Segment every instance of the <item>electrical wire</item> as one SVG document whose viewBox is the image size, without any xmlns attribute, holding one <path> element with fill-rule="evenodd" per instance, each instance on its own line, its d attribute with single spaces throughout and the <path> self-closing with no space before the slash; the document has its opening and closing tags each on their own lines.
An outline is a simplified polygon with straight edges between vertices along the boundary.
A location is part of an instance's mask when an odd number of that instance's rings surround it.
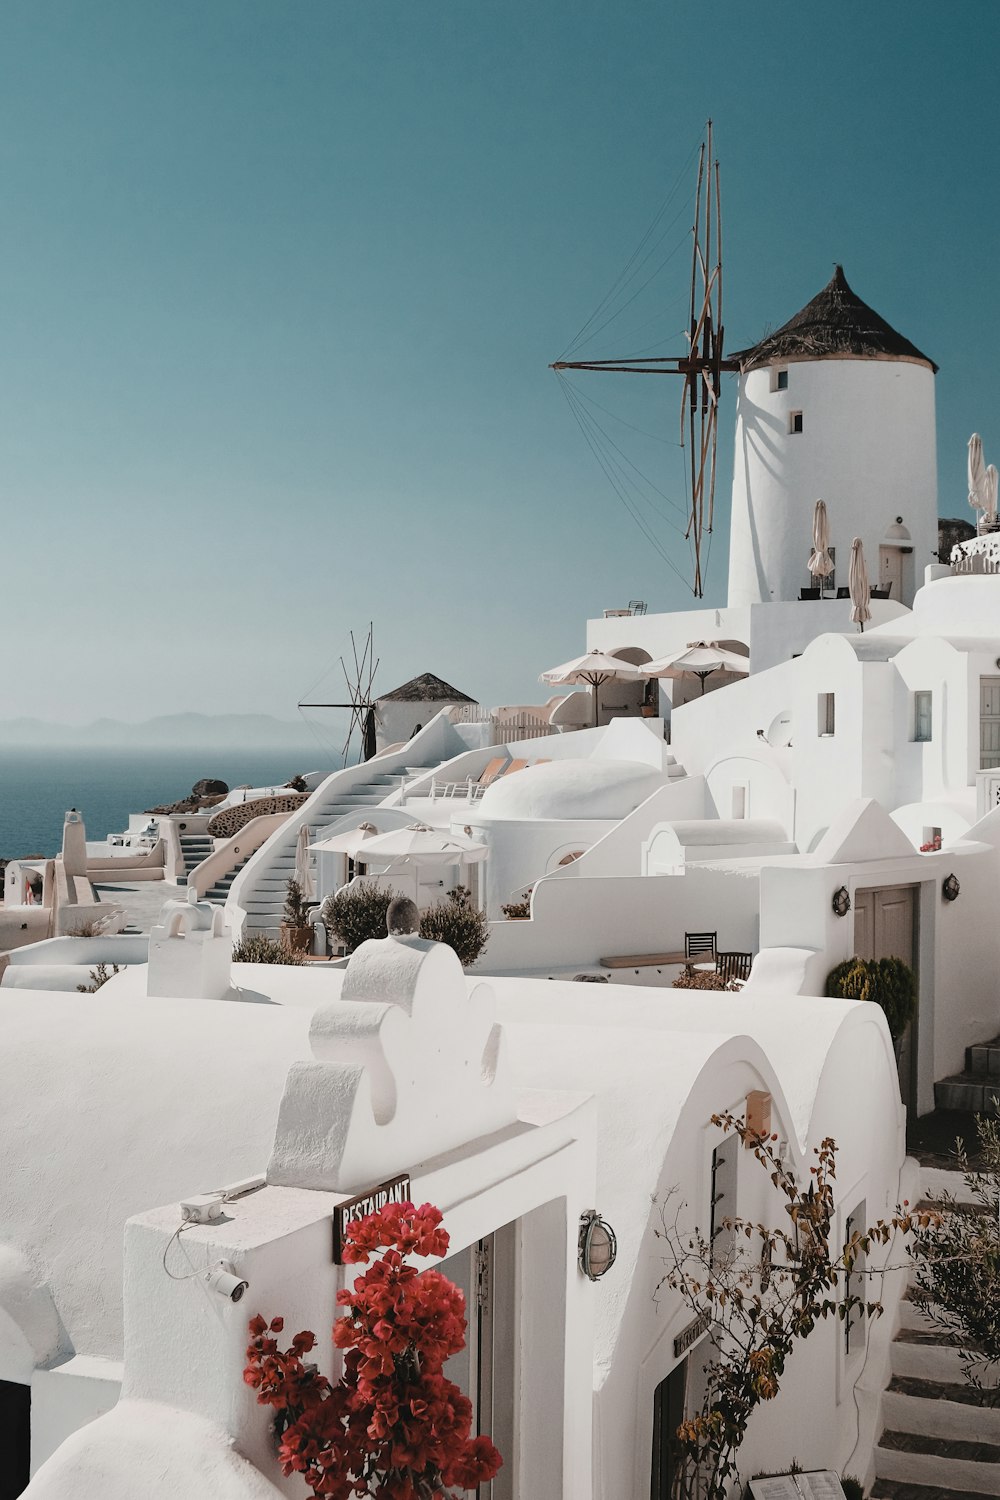
<svg viewBox="0 0 1000 1500">
<path fill-rule="evenodd" d="M 168 1241 L 164 1249 L 161 1259 L 162 1268 L 169 1278 L 178 1282 L 182 1282 L 204 1276 L 205 1272 L 198 1270 L 179 1277 L 170 1271 L 166 1264 L 167 1256 L 171 1247 L 175 1241 L 179 1241 L 180 1236 L 194 1221 L 183 1220 Z"/>
</svg>

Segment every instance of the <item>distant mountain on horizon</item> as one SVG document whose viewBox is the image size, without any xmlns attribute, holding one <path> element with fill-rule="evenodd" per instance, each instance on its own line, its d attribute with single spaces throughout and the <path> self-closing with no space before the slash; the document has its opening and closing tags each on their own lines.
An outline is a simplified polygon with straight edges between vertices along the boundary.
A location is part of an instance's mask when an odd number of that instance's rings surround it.
<svg viewBox="0 0 1000 1500">
<path fill-rule="evenodd" d="M 31 717 L 0 720 L 0 748 L 87 748 L 214 749 L 316 751 L 317 743 L 301 721 L 286 721 L 264 714 L 223 714 L 180 713 L 157 716 L 135 724 L 104 717 L 83 726 L 62 724 Z M 337 739 L 337 732 L 331 723 L 332 737 Z"/>
</svg>

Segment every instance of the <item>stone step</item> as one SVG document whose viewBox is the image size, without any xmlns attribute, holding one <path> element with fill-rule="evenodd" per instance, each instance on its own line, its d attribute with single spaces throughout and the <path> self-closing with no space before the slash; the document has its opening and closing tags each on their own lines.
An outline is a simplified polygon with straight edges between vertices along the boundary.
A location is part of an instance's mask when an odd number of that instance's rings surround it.
<svg viewBox="0 0 1000 1500">
<path fill-rule="evenodd" d="M 1000 1081 L 993 1082 L 973 1073 L 964 1073 L 937 1081 L 934 1085 L 935 1103 L 938 1109 L 957 1110 L 994 1116 L 1000 1114 Z"/>
<path fill-rule="evenodd" d="M 937 1484 L 926 1485 L 895 1481 L 886 1479 L 877 1479 L 871 1491 L 872 1500 L 981 1500 L 982 1492 L 962 1491 L 950 1487 L 943 1489 Z"/>
<path fill-rule="evenodd" d="M 964 1383 L 968 1361 L 962 1358 L 963 1351 L 960 1345 L 929 1341 L 912 1331 L 900 1330 L 900 1335 L 892 1342 L 890 1351 L 892 1378 L 907 1378 L 956 1385 Z M 998 1372 L 987 1368 L 979 1372 L 983 1383 L 992 1387 L 998 1383 Z"/>
<path fill-rule="evenodd" d="M 882 1397 L 882 1421 L 893 1431 L 920 1432 L 944 1438 L 987 1442 L 1000 1445 L 1000 1409 L 983 1405 L 981 1394 L 966 1382 L 957 1384 L 894 1376 Z"/>
<path fill-rule="evenodd" d="M 1000 1495 L 1000 1446 L 979 1441 L 945 1438 L 925 1433 L 910 1433 L 890 1429 L 884 1431 L 875 1450 L 875 1471 L 879 1479 L 941 1487 L 949 1496 L 960 1490 L 979 1495 Z"/>
<path fill-rule="evenodd" d="M 970 1074 L 982 1080 L 989 1079 L 996 1080 L 1000 1088 L 1000 1037 L 966 1048 L 966 1074 Z"/>
</svg>

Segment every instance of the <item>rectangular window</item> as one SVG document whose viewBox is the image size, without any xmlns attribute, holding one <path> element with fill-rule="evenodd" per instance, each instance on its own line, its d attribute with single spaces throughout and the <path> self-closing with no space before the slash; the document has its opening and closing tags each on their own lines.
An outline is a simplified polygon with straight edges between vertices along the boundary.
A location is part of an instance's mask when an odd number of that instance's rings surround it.
<svg viewBox="0 0 1000 1500">
<path fill-rule="evenodd" d="M 867 1334 L 867 1313 L 864 1305 L 850 1311 L 845 1321 L 845 1352 L 850 1355 L 864 1348 Z M 863 1251 L 858 1251 L 855 1256 L 852 1268 L 845 1280 L 847 1296 L 855 1296 L 864 1302 L 868 1300 L 867 1290 L 866 1257 Z M 865 1230 L 866 1206 L 862 1200 L 847 1218 L 845 1228 L 845 1240 L 847 1243 L 855 1232 L 861 1233 Z"/>
<path fill-rule="evenodd" d="M 915 692 L 913 696 L 914 707 L 913 730 L 913 740 L 919 742 L 929 742 L 932 738 L 932 703 L 933 695 L 931 691 L 920 690 Z"/>
<path fill-rule="evenodd" d="M 788 390 L 788 372 L 787 368 L 772 368 L 771 375 L 771 392 Z"/>
<path fill-rule="evenodd" d="M 818 695 L 818 734 L 822 737 L 832 737 L 835 733 L 835 695 L 831 693 L 823 693 Z"/>
<path fill-rule="evenodd" d="M 713 1263 L 729 1261 L 735 1248 L 735 1230 L 723 1221 L 734 1219 L 737 1213 L 737 1179 L 740 1144 L 739 1137 L 732 1133 L 712 1151 L 711 1166 L 710 1244 Z"/>
<path fill-rule="evenodd" d="M 792 434 L 801 434 L 803 431 L 803 415 L 802 411 L 794 411 L 789 414 L 789 432 Z"/>
</svg>

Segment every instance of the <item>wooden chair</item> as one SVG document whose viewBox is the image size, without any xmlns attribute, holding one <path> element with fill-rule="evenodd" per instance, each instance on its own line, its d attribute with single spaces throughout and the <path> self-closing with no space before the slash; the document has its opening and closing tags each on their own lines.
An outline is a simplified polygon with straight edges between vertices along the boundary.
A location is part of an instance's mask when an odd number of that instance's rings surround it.
<svg viewBox="0 0 1000 1500">
<path fill-rule="evenodd" d="M 717 949 L 717 932 L 685 932 L 685 960 L 690 963 L 696 959 L 716 961 Z"/>
<path fill-rule="evenodd" d="M 753 958 L 752 952 L 723 951 L 716 954 L 716 973 L 727 983 L 734 980 L 744 982 L 748 979 Z"/>
</svg>

